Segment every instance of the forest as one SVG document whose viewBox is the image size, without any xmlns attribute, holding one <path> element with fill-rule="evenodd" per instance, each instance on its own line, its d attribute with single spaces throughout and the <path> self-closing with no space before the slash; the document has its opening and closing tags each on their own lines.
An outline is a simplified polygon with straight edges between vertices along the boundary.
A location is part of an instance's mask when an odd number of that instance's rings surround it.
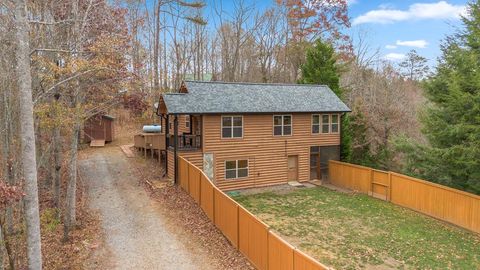
<svg viewBox="0 0 480 270">
<path fill-rule="evenodd" d="M 222 1 L 211 2 L 171 0 L 68 0 L 62 1 L 0 0 L 0 6 L 0 179 L 0 269 L 40 269 L 55 259 L 42 247 L 45 222 L 61 226 L 62 234 L 56 236 L 63 244 L 71 241 L 77 227 L 77 165 L 80 146 L 80 131 L 86 119 L 114 108 L 128 109 L 131 118 L 154 119 L 153 105 L 162 93 L 176 91 L 184 80 L 204 80 L 238 82 L 326 84 L 353 110 L 342 118 L 342 160 L 381 169 L 396 171 L 480 195 L 480 62 L 480 0 L 468 4 L 468 14 L 462 18 L 462 27 L 442 41 L 442 54 L 433 67 L 413 49 L 400 64 L 383 59 L 365 32 L 352 33 L 347 0 L 298 1 L 292 0 L 277 0 L 264 11 L 242 0 L 235 0 L 232 9 L 224 7 Z"/>
</svg>

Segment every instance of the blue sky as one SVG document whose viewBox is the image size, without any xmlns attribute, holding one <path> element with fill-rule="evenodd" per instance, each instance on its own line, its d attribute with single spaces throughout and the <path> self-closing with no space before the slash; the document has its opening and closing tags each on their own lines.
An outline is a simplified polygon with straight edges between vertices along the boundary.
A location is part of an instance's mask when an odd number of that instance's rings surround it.
<svg viewBox="0 0 480 270">
<path fill-rule="evenodd" d="M 460 14 L 464 13 L 467 0 L 405 0 L 399 1 L 377 0 L 349 0 L 349 14 L 353 27 L 347 31 L 354 37 L 360 32 L 364 32 L 372 50 L 380 49 L 381 57 L 396 62 L 400 61 L 409 50 L 414 49 L 420 54 L 428 58 L 433 66 L 436 62 L 436 58 L 441 55 L 440 47 L 441 40 L 447 35 L 452 33 L 456 28 L 461 27 Z M 262 10 L 275 4 L 275 0 L 244 0 L 248 5 L 253 4 L 257 10 Z M 222 2 L 223 8 L 227 11 L 232 9 L 232 1 L 207 0 L 206 16 L 212 12 L 210 8 L 214 2 Z"/>
<path fill-rule="evenodd" d="M 441 55 L 440 46 L 442 39 L 447 35 L 452 33 L 462 25 L 460 18 L 460 14 L 465 14 L 465 6 L 467 1 L 456 0 L 434 1 L 421 0 L 413 1 L 406 0 L 400 1 L 357 0 L 351 2 L 349 9 L 349 13 L 352 20 L 352 32 L 365 31 L 372 47 L 380 48 L 382 57 L 396 62 L 400 61 L 404 54 L 413 48 L 421 55 L 427 57 L 432 65 L 436 63 L 436 58 Z"/>
</svg>

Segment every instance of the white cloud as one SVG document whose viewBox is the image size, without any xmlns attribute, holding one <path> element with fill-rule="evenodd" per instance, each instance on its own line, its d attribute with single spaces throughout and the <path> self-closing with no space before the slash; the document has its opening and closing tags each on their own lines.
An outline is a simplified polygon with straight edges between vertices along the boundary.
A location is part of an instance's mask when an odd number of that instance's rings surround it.
<svg viewBox="0 0 480 270">
<path fill-rule="evenodd" d="M 426 48 L 428 44 L 428 42 L 424 40 L 419 40 L 405 41 L 397 40 L 396 43 L 397 46 L 413 47 L 418 48 Z"/>
<path fill-rule="evenodd" d="M 385 48 L 388 49 L 395 49 L 398 47 L 395 45 L 386 45 Z"/>
<path fill-rule="evenodd" d="M 394 61 L 398 61 L 404 59 L 406 57 L 405 54 L 397 53 L 389 53 L 384 56 L 384 59 Z"/>
<path fill-rule="evenodd" d="M 391 8 L 372 10 L 355 18 L 352 24 L 355 25 L 367 23 L 378 23 L 383 24 L 392 23 L 400 21 L 428 19 L 458 19 L 462 15 L 466 15 L 466 5 L 454 5 L 450 4 L 445 1 L 440 1 L 436 3 L 416 3 L 409 6 L 408 10 L 391 9 Z"/>
</svg>

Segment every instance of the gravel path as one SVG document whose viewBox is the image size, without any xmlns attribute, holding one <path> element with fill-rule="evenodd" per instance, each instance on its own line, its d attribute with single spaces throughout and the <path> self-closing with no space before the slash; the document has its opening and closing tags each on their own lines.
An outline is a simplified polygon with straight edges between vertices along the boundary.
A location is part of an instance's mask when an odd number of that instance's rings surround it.
<svg viewBox="0 0 480 270">
<path fill-rule="evenodd" d="M 175 229 L 175 224 L 171 224 L 162 213 L 161 205 L 150 198 L 135 176 L 126 157 L 117 147 L 107 147 L 91 153 L 88 158 L 80 161 L 80 173 L 88 188 L 89 207 L 100 214 L 101 223 L 105 236 L 106 248 L 108 255 L 104 252 L 95 256 L 108 261 L 100 263 L 110 269 L 215 269 L 211 263 L 208 254 L 191 239 L 186 238 L 181 231 Z"/>
</svg>

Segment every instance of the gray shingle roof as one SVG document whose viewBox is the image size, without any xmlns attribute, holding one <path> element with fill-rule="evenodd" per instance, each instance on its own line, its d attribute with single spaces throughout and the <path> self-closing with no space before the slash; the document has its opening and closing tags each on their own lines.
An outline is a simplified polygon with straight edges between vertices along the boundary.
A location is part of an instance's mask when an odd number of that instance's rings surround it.
<svg viewBox="0 0 480 270">
<path fill-rule="evenodd" d="M 177 93 L 163 94 L 163 98 L 169 114 L 202 114 L 225 113 L 266 113 L 295 112 L 349 112 L 351 111 L 333 92 L 329 87 L 322 85 L 276 84 L 250 83 L 203 82 L 196 81 L 185 81 L 185 85 L 189 93 Z"/>
</svg>

